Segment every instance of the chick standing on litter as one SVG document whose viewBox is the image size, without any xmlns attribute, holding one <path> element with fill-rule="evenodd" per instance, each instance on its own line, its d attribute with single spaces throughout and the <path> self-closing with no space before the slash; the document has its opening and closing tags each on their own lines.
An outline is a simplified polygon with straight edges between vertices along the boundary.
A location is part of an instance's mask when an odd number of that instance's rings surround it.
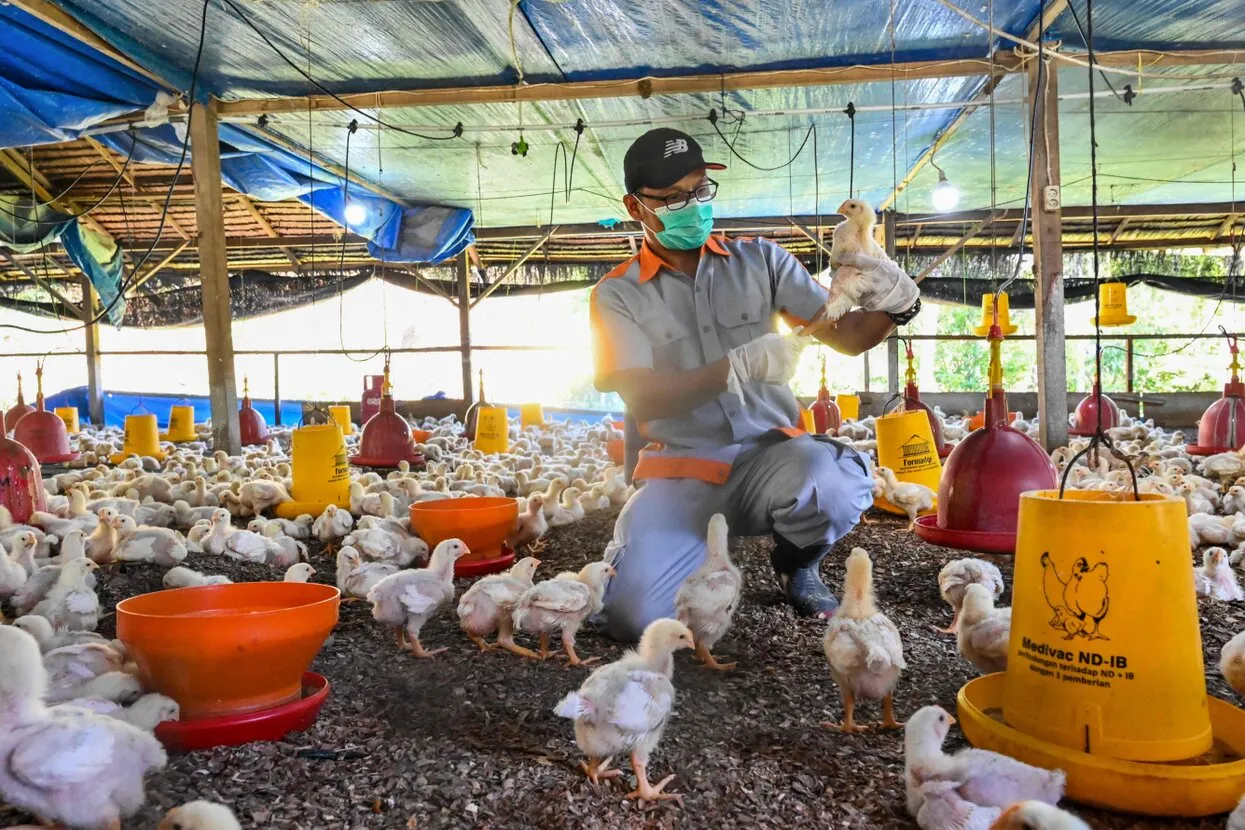
<svg viewBox="0 0 1245 830">
<path fill-rule="evenodd" d="M 927 486 L 913 482 L 901 482 L 890 468 L 883 466 L 876 466 L 873 471 L 875 478 L 880 481 L 884 498 L 896 507 L 904 511 L 909 519 L 908 530 L 912 530 L 920 514 L 933 508 L 935 500 L 935 492 Z"/>
<path fill-rule="evenodd" d="M 905 728 L 905 782 L 908 811 L 916 817 L 924 803 L 921 787 L 929 781 L 950 781 L 959 783 L 957 796 L 978 806 L 1003 808 L 1024 800 L 1037 800 L 1056 805 L 1064 793 L 1065 776 L 1064 772 L 1041 769 L 990 751 L 968 748 L 948 757 L 941 748 L 954 719 L 941 707 L 926 706 L 912 715 Z"/>
<path fill-rule="evenodd" d="M 724 671 L 734 668 L 735 663 L 723 664 L 718 662 L 710 651 L 729 629 L 734 613 L 738 606 L 743 584 L 741 573 L 729 557 L 728 528 L 724 514 L 715 514 L 709 520 L 706 543 L 706 558 L 700 568 L 686 579 L 675 597 L 676 618 L 687 625 L 694 635 L 696 656 L 707 668 Z"/>
<path fill-rule="evenodd" d="M 566 572 L 559 574 L 553 579 L 541 582 L 524 592 L 514 610 L 515 629 L 539 634 L 541 660 L 549 656 L 548 641 L 550 633 L 560 632 L 562 644 L 570 665 L 575 666 L 584 665 L 595 660 L 581 661 L 574 649 L 575 635 L 588 617 L 601 611 L 606 579 L 616 574 L 614 568 L 606 562 L 593 562 L 581 569 L 578 573 Z"/>
<path fill-rule="evenodd" d="M 1239 601 L 1245 598 L 1245 593 L 1240 586 L 1233 570 L 1228 561 L 1227 551 L 1221 547 L 1209 547 L 1203 553 L 1203 564 L 1194 570 L 1194 583 L 1196 596 L 1224 601 Z"/>
<path fill-rule="evenodd" d="M 554 710 L 556 715 L 574 720 L 577 745 L 589 758 L 581 767 L 594 784 L 601 778 L 617 777 L 621 771 L 608 769 L 613 756 L 629 752 L 638 787 L 627 796 L 647 800 L 682 800 L 680 795 L 662 792 L 675 775 L 669 775 L 653 786 L 647 778 L 647 764 L 651 753 L 660 740 L 673 709 L 675 691 L 671 680 L 674 668 L 673 651 L 693 647 L 692 633 L 676 620 L 660 619 L 649 624 L 642 635 L 637 650 L 627 652 L 620 660 L 595 670 L 577 691 L 566 696 Z"/>
<path fill-rule="evenodd" d="M 350 513 L 330 503 L 320 517 L 315 520 L 312 526 L 312 534 L 326 545 L 325 552 L 331 552 L 336 542 L 348 534 L 354 526 L 354 520 Z"/>
<path fill-rule="evenodd" d="M 0 627 L 0 759 L 0 800 L 49 822 L 61 822 L 72 827 L 120 830 L 120 819 L 135 814 L 145 801 L 144 775 L 164 767 L 168 759 L 160 743 L 151 735 L 127 723 L 74 707 L 46 707 L 42 700 L 48 682 L 37 643 L 28 633 L 12 627 Z"/>
<path fill-rule="evenodd" d="M 475 582 L 462 596 L 457 607 L 460 625 L 472 641 L 486 652 L 498 646 L 525 657 L 539 659 L 540 655 L 515 643 L 513 639 L 513 609 L 524 593 L 533 586 L 533 574 L 540 563 L 539 558 L 525 557 L 517 562 L 505 573 L 486 576 Z M 487 643 L 484 638 L 494 633 L 498 634 L 496 645 Z"/>
<path fill-rule="evenodd" d="M 453 599 L 454 591 L 453 581 L 455 560 L 470 552 L 465 543 L 458 539 L 448 539 L 437 545 L 432 554 L 428 567 L 424 569 L 401 571 L 383 579 L 372 588 L 367 597 L 372 604 L 373 618 L 394 630 L 399 647 L 419 657 L 428 658 L 448 650 L 444 648 L 426 651 L 419 640 L 421 628 L 441 607 Z"/>
<path fill-rule="evenodd" d="M 544 494 L 537 493 L 528 498 L 526 511 L 517 516 L 514 527 L 505 540 L 505 544 L 517 552 L 524 545 L 528 546 L 529 552 L 535 553 L 543 549 L 545 542 L 541 539 L 550 527 L 544 513 Z"/>
<path fill-rule="evenodd" d="M 359 599 L 366 599 L 372 588 L 383 579 L 400 571 L 398 565 L 382 562 L 363 562 L 360 552 L 352 545 L 345 545 L 338 551 L 336 567 L 336 583 L 345 603 Z"/>
<path fill-rule="evenodd" d="M 953 634 L 958 632 L 964 597 L 967 587 L 972 584 L 981 584 L 988 588 L 996 600 L 1001 596 L 1006 586 L 1001 573 L 997 566 L 983 560 L 972 558 L 962 558 L 950 562 L 941 569 L 938 575 L 938 583 L 941 597 L 953 608 L 953 621 L 947 629 L 936 629 L 941 633 Z"/>
<path fill-rule="evenodd" d="M 877 609 L 874 598 L 872 562 L 864 548 L 854 548 L 847 559 L 842 606 L 829 622 L 822 642 L 831 673 L 842 694 L 845 712 L 843 724 L 823 723 L 825 727 L 849 733 L 864 731 L 853 719 L 856 699 L 882 700 L 883 728 L 897 729 L 904 725 L 894 719 L 892 693 L 901 673 L 906 667 L 899 632 L 891 620 Z"/>
<path fill-rule="evenodd" d="M 299 562 L 286 569 L 283 578 L 283 582 L 306 583 L 316 574 L 316 570 L 308 563 Z"/>
<path fill-rule="evenodd" d="M 984 585 L 975 583 L 967 587 L 964 598 L 960 627 L 956 637 L 959 653 L 985 674 L 1004 671 L 1007 667 L 1011 614 L 1011 608 L 995 609 L 990 589 Z"/>
</svg>

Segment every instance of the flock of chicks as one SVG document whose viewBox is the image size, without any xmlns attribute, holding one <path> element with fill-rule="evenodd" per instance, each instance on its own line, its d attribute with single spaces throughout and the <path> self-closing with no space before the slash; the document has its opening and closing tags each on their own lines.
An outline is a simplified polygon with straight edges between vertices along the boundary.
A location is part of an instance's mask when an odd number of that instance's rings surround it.
<svg viewBox="0 0 1245 830">
<path fill-rule="evenodd" d="M 626 501 L 633 491 L 606 459 L 605 442 L 619 436 L 610 425 L 564 425 L 515 435 L 509 454 L 483 457 L 463 438 L 461 425 L 450 419 L 429 424 L 428 470 L 360 474 L 352 480 L 350 510 L 329 506 L 319 517 L 267 518 L 273 508 L 289 499 L 290 465 L 280 436 L 240 457 L 209 453 L 202 443 L 176 446 L 164 461 L 133 457 L 115 468 L 92 462 L 111 454 L 119 437 L 112 429 L 80 435 L 84 467 L 47 478 L 48 508 L 20 526 L 0 507 L 0 599 L 17 619 L 0 634 L 0 800 L 73 828 L 117 827 L 144 802 L 143 778 L 167 762 L 154 727 L 179 715 L 175 701 L 142 690 L 122 643 L 93 633 L 104 614 L 94 590 L 100 566 L 140 562 L 164 568 L 163 584 L 170 588 L 224 583 L 229 579 L 183 566 L 189 551 L 267 565 L 288 580 L 307 581 L 315 572 L 305 558 L 313 537 L 336 553 L 336 582 L 345 599 L 370 601 L 375 620 L 393 630 L 399 647 L 419 657 L 436 656 L 419 641 L 422 627 L 435 613 L 454 605 L 461 629 L 481 650 L 504 649 L 526 658 L 547 659 L 555 635 L 570 665 L 590 665 L 575 652 L 575 635 L 600 608 L 612 567 L 600 561 L 544 581 L 534 581 L 539 559 L 525 555 L 507 572 L 478 579 L 454 602 L 454 562 L 470 551 L 456 538 L 430 549 L 410 528 L 406 507 L 423 500 L 495 495 L 519 499 L 519 516 L 507 541 L 515 550 L 538 554 L 546 531 Z M 824 653 L 843 700 L 843 720 L 823 725 L 845 733 L 859 732 L 857 701 L 881 701 L 882 728 L 905 729 L 907 808 L 922 828 L 1081 828 L 1087 825 L 1054 806 L 1063 794 L 1063 775 L 973 748 L 948 757 L 941 748 L 953 719 L 939 707 L 925 707 L 903 725 L 895 717 L 891 698 L 905 666 L 901 633 L 875 603 L 870 555 L 858 547 L 848 556 L 842 606 L 826 627 Z M 595 784 L 621 775 L 613 759 L 628 755 L 637 784 L 627 797 L 655 801 L 682 798 L 665 790 L 673 775 L 651 784 L 646 768 L 674 709 L 673 652 L 688 647 L 708 669 L 730 670 L 711 654 L 739 605 L 743 578 L 729 557 L 727 520 L 716 514 L 707 525 L 707 559 L 678 591 L 675 619 L 657 620 L 646 629 L 637 649 L 596 670 L 554 710 L 572 721 L 587 777 Z M 1125 419 L 1112 435 L 1117 447 L 1138 460 L 1143 490 L 1183 496 L 1190 511 L 1190 545 L 1206 548 L 1196 578 L 1199 595 L 1228 601 L 1244 598 L 1231 568 L 1245 553 L 1245 457 L 1231 453 L 1194 462 L 1184 451 L 1182 435 Z M 984 674 L 1006 669 L 1011 610 L 993 606 L 1005 588 L 998 568 L 981 559 L 959 559 L 941 569 L 937 587 L 955 614 L 951 626 L 961 655 Z M 1123 463 L 1105 455 L 1080 459 L 1069 473 L 1069 486 L 1122 491 L 1132 485 Z M 239 826 L 225 807 L 197 801 L 172 812 L 161 828 L 223 830 Z M 876 467 L 876 489 L 914 518 L 933 496 Z M 1223 647 L 1221 670 L 1235 690 L 1245 695 L 1245 631 Z M 875 451 L 870 419 L 844 424 L 839 436 L 861 451 Z M 943 433 L 951 443 L 967 433 L 967 424 L 946 417 Z M 1061 472 L 1081 447 L 1074 444 L 1052 456 Z M 518 632 L 536 636 L 538 651 L 515 642 Z"/>
</svg>

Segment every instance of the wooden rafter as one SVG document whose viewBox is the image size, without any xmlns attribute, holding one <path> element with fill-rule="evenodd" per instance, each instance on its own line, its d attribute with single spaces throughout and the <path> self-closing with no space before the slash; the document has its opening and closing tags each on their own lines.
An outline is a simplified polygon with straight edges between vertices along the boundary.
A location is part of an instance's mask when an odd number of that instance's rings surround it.
<svg viewBox="0 0 1245 830">
<path fill-rule="evenodd" d="M 134 282 L 131 289 L 131 293 L 135 293 L 150 279 L 167 266 L 178 256 L 196 240 L 188 239 L 154 265 L 149 268 L 145 273 Z"/>
<path fill-rule="evenodd" d="M 112 152 L 90 136 L 84 136 L 85 141 L 111 166 L 118 175 L 122 176 L 124 180 L 132 189 L 134 198 L 141 198 L 146 196 L 139 187 L 133 173 L 126 169 L 125 165 L 117 161 Z M 171 216 L 166 215 L 165 219 L 169 225 L 183 240 L 190 240 L 193 236 L 188 232 Z"/>
<path fill-rule="evenodd" d="M 237 194 L 237 200 L 244 210 L 251 215 L 269 237 L 275 239 L 280 237 L 280 235 L 251 199 L 244 194 Z M 290 261 L 296 271 L 301 270 L 303 266 L 291 247 L 276 245 Z"/>
<path fill-rule="evenodd" d="M 47 179 L 31 164 L 20 156 L 18 152 L 12 149 L 0 150 L 0 166 L 4 167 L 23 185 L 34 193 L 36 197 L 53 208 L 67 215 L 79 215 L 80 207 L 70 200 L 55 199 Z M 96 220 L 88 214 L 81 216 L 82 221 L 94 230 L 111 238 L 111 234 Z"/>
</svg>

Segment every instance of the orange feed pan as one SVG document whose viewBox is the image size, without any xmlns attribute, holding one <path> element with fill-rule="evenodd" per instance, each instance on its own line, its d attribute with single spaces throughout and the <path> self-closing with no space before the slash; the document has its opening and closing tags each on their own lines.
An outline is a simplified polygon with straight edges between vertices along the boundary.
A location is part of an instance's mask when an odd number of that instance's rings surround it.
<svg viewBox="0 0 1245 830">
<path fill-rule="evenodd" d="M 177 589 L 146 594 L 127 599 L 117 604 L 117 635 L 138 667 L 142 685 L 177 700 L 184 720 L 221 717 L 266 709 L 297 700 L 301 694 L 301 679 L 338 620 L 339 592 L 334 586 L 311 583 L 259 582 Z"/>
<path fill-rule="evenodd" d="M 495 558 L 499 555 L 504 539 L 513 527 L 518 515 L 518 505 L 514 499 L 502 497 L 466 497 L 414 503 L 410 508 L 410 527 L 432 548 L 446 539 L 457 538 L 463 541 L 471 551 L 460 562 L 480 561 Z"/>
<path fill-rule="evenodd" d="M 417 443 L 426 443 L 432 436 L 432 432 L 427 430 L 417 429 L 412 429 L 411 432 L 413 440 Z"/>
</svg>

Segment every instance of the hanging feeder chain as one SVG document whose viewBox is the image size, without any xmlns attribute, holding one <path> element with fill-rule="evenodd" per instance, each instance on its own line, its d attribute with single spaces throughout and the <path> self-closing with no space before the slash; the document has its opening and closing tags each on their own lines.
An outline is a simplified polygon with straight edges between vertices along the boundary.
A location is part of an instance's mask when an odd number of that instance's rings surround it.
<svg viewBox="0 0 1245 830">
<path fill-rule="evenodd" d="M 849 155 L 849 198 L 854 198 L 855 194 L 854 187 L 854 177 L 855 163 L 854 165 L 856 131 L 855 116 L 857 111 L 854 102 L 849 102 L 843 112 L 848 116 L 850 124 Z"/>
</svg>

